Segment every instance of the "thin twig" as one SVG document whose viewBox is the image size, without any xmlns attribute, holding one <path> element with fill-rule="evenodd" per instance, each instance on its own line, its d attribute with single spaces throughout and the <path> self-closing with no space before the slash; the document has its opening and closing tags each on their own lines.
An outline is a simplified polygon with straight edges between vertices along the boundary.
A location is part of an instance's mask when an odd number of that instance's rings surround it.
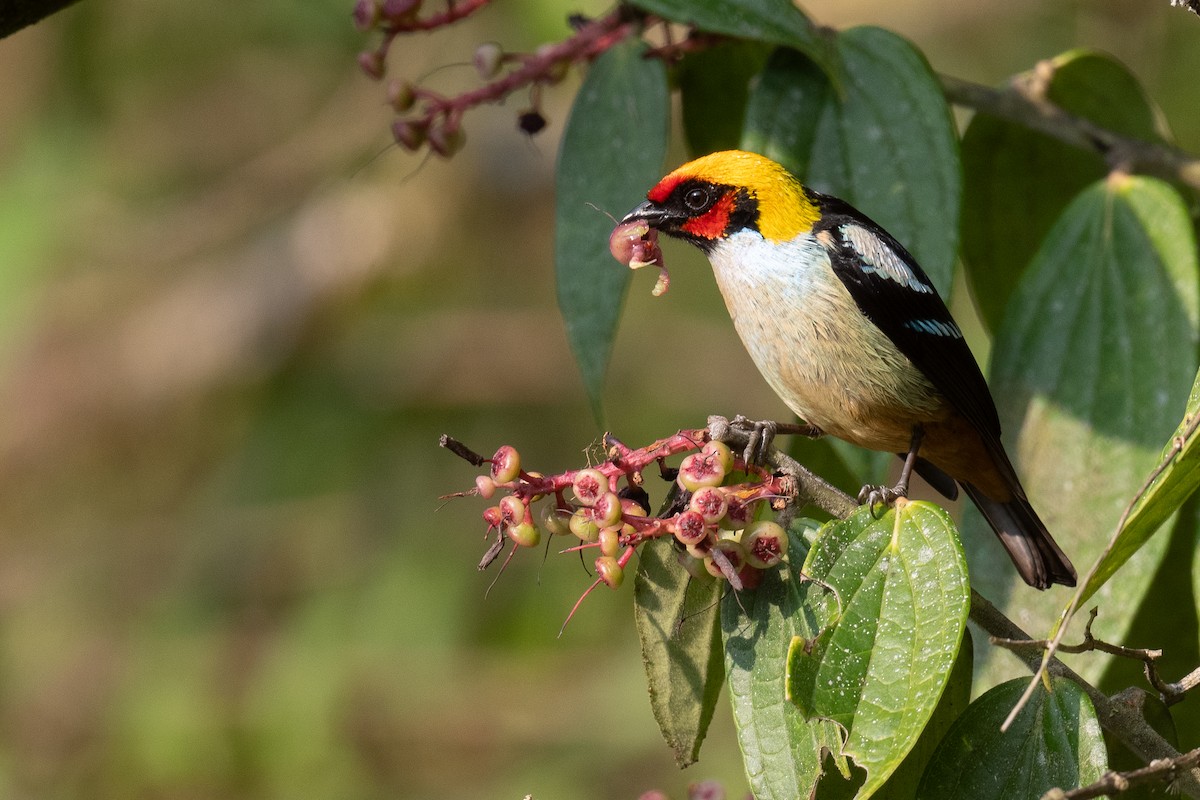
<svg viewBox="0 0 1200 800">
<path fill-rule="evenodd" d="M 1135 648 L 1110 643 L 1095 637 L 1092 632 L 1093 624 L 1098 615 L 1098 607 L 1091 610 L 1080 645 L 1057 644 L 1057 651 L 1075 654 L 1097 651 L 1124 658 L 1142 661 L 1147 680 L 1155 689 L 1164 705 L 1170 706 L 1183 700 L 1187 692 L 1200 678 L 1200 667 L 1178 682 L 1172 683 L 1163 680 L 1157 669 L 1157 661 L 1164 652 L 1159 649 Z M 1032 640 L 1015 640 L 991 637 L 992 644 L 1014 650 L 1048 650 L 1055 641 L 1048 639 Z"/>
<path fill-rule="evenodd" d="M 483 465 L 487 460 L 481 455 L 475 452 L 461 442 L 448 435 L 444 434 L 439 439 L 439 446 L 448 450 L 454 454 L 467 461 L 473 466 L 478 467 Z"/>
<path fill-rule="evenodd" d="M 1115 701 L 1093 686 L 1056 658 L 1051 658 L 1046 666 L 1047 672 L 1051 675 L 1064 677 L 1076 683 L 1087 694 L 1095 709 L 1101 726 L 1148 764 L 1158 759 L 1179 759 L 1181 754 L 1149 725 L 1133 704 Z M 990 635 L 1006 640 L 1029 640 L 1030 636 L 973 589 L 970 619 Z M 1200 798 L 1200 770 L 1190 765 L 1178 775 L 1178 789 L 1189 797 Z M 1043 662 L 1039 653 L 1026 654 L 1014 651 L 1033 671 Z"/>
<path fill-rule="evenodd" d="M 1040 800 L 1081 800 L 1117 794 L 1135 786 L 1153 783 L 1172 783 L 1182 771 L 1191 769 L 1200 764 L 1200 747 L 1173 759 L 1157 759 L 1144 767 L 1126 772 L 1107 772 L 1097 781 L 1087 786 L 1065 791 L 1059 788 L 1052 789 L 1044 794 Z"/>
<path fill-rule="evenodd" d="M 1200 425 L 1200 413 L 1190 418 L 1185 417 L 1186 424 L 1183 432 L 1173 438 L 1171 447 L 1163 456 L 1125 508 L 1105 546 L 1078 583 L 1077 587 L 1061 617 L 1053 637 L 1043 654 L 1041 664 L 1034 674 L 1028 686 L 1002 725 L 1002 730 L 1006 730 L 1030 698 L 1041 679 L 1047 665 L 1059 647 L 1075 614 L 1090 595 L 1086 593 L 1092 590 L 1091 583 L 1109 554 L 1113 550 L 1131 518 L 1160 477 L 1182 452 L 1187 441 L 1195 435 Z"/>
<path fill-rule="evenodd" d="M 1032 79 L 1015 81 L 1004 89 L 998 89 L 942 74 L 940 79 L 945 96 L 952 103 L 1016 123 L 1082 149 L 1095 152 L 1103 157 L 1111 167 L 1138 172 L 1180 182 L 1200 191 L 1200 158 L 1165 144 L 1146 141 L 1118 134 L 1087 119 L 1070 113 L 1049 101 L 1037 91 L 1039 81 Z"/>
</svg>

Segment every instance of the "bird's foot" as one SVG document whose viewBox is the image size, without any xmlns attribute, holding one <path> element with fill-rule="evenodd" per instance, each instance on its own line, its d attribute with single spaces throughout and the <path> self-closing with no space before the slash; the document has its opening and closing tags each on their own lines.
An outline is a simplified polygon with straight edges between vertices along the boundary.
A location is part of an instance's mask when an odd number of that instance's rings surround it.
<svg viewBox="0 0 1200 800">
<path fill-rule="evenodd" d="M 778 432 L 779 423 L 768 420 L 751 420 L 739 414 L 735 416 L 731 424 L 745 431 L 749 437 L 743 452 L 743 459 L 747 465 L 757 465 L 763 462 Z"/>
<path fill-rule="evenodd" d="M 858 495 L 858 503 L 868 506 L 873 517 L 877 519 L 900 498 L 907 498 L 908 486 L 903 482 L 893 487 L 870 485 L 863 486 Z"/>
<path fill-rule="evenodd" d="M 749 465 L 759 465 L 763 463 L 776 436 L 781 433 L 804 435 L 811 438 L 819 438 L 824 432 L 815 426 L 807 424 L 786 423 L 767 420 L 752 420 L 740 414 L 729 420 L 723 417 L 715 416 L 709 418 L 709 430 L 711 438 L 725 441 L 734 432 L 742 435 L 746 441 L 742 455 L 744 462 Z"/>
</svg>

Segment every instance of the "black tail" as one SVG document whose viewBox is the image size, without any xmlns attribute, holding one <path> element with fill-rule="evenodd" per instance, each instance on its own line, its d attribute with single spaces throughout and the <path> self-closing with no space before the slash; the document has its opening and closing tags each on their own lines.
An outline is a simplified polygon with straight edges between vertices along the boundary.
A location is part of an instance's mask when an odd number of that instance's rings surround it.
<svg viewBox="0 0 1200 800">
<path fill-rule="evenodd" d="M 1023 579 L 1030 585 L 1039 589 L 1045 589 L 1056 583 L 1071 586 L 1076 586 L 1076 572 L 1069 560 L 1053 539 L 1027 499 L 1017 493 L 1010 502 L 1002 503 L 991 500 L 972 485 L 963 483 L 962 487 L 985 517 L 1007 551 Z"/>
</svg>

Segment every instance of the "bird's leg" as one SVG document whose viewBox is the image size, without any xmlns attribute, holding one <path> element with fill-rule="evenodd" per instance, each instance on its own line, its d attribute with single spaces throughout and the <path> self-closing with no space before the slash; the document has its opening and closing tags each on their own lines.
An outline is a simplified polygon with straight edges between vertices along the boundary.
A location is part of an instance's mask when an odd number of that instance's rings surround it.
<svg viewBox="0 0 1200 800">
<path fill-rule="evenodd" d="M 908 495 L 910 479 L 916 463 L 923 435 L 923 427 L 919 424 L 915 424 L 912 429 L 910 447 L 905 457 L 899 480 L 894 487 L 867 485 L 863 486 L 858 496 L 859 504 L 867 504 L 872 510 L 878 505 L 889 506 L 897 499 Z"/>
<path fill-rule="evenodd" d="M 775 437 L 779 434 L 796 434 L 815 439 L 825 435 L 818 427 L 805 423 L 789 423 L 766 420 L 751 420 L 739 414 L 730 421 L 730 425 L 746 432 L 748 440 L 743 452 L 743 458 L 746 464 L 761 464 Z"/>
</svg>

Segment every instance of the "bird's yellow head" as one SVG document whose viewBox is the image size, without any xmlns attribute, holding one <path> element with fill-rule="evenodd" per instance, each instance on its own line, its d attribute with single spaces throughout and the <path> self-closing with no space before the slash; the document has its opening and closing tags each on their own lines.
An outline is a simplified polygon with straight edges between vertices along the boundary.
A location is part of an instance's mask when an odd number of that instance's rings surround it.
<svg viewBox="0 0 1200 800">
<path fill-rule="evenodd" d="M 778 163 L 757 154 L 732 150 L 714 153 L 687 163 L 670 173 L 648 192 L 647 201 L 628 214 L 622 222 L 641 220 L 664 233 L 686 239 L 707 251 L 723 238 L 744 229 L 754 229 L 769 241 L 787 241 L 811 229 L 820 213 L 801 183 Z"/>
</svg>

